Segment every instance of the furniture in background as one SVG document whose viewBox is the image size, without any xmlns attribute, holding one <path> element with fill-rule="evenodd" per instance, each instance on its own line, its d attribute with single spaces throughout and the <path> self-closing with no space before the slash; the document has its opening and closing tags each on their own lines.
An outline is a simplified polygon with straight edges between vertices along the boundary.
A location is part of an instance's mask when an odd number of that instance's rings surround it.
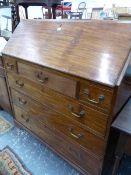
<svg viewBox="0 0 131 175">
<path fill-rule="evenodd" d="M 16 0 L 15 4 L 16 8 L 16 13 L 18 21 L 18 22 L 20 21 L 19 12 L 19 6 L 23 6 L 25 10 L 26 19 L 28 19 L 28 10 L 27 10 L 29 6 L 43 6 L 47 8 L 48 8 L 48 14 L 49 18 L 52 18 L 52 13 L 53 15 L 54 20 L 56 17 L 56 12 L 55 12 L 57 5 L 61 4 L 61 0 Z M 52 12 L 51 10 L 52 7 Z"/>
<path fill-rule="evenodd" d="M 2 37 L 0 37 L 0 107 L 6 111 L 12 114 L 11 106 L 10 104 L 9 97 L 8 88 L 6 82 L 6 78 L 5 71 L 3 66 L 3 62 L 1 52 L 4 47 L 6 43 L 6 40 Z"/>
<path fill-rule="evenodd" d="M 125 81 L 125 71 L 129 63 L 130 57 L 129 53 L 130 49 L 131 24 L 126 24 L 108 21 L 84 21 L 79 20 L 73 21 L 56 21 L 48 20 L 44 21 L 34 20 L 23 20 L 18 26 L 10 41 L 3 50 L 2 55 L 7 76 L 16 123 L 34 133 L 46 144 L 66 160 L 67 160 L 82 173 L 86 175 L 101 175 L 110 129 L 113 119 L 131 94 L 131 89 Z"/>
<path fill-rule="evenodd" d="M 43 19 L 49 19 L 49 10 L 46 6 L 42 6 L 42 9 Z M 45 11 L 46 10 L 48 11 Z M 51 13 L 51 12 L 50 11 L 50 13 Z"/>
<path fill-rule="evenodd" d="M 112 9 L 116 17 L 120 20 L 126 20 L 130 21 L 131 19 L 131 11 L 130 10 L 131 8 L 127 7 L 116 7 L 114 4 L 112 8 Z"/>
<path fill-rule="evenodd" d="M 71 11 L 72 6 L 72 2 L 67 2 L 63 1 L 65 2 L 62 1 L 60 6 L 59 4 L 56 9 L 56 16 L 61 16 L 63 18 L 68 18 L 68 15 Z"/>
<path fill-rule="evenodd" d="M 3 1 L 0 1 L 0 6 L 3 6 Z"/>
<path fill-rule="evenodd" d="M 5 5 L 4 1 L 0 1 L 0 7 Z"/>
<path fill-rule="evenodd" d="M 115 153 L 115 159 L 112 175 L 117 175 L 118 171 L 119 164 L 125 151 L 125 149 L 128 139 L 131 135 L 131 98 L 129 98 L 129 99 L 125 105 L 122 110 L 119 114 L 115 120 L 112 125 L 112 127 L 119 130 L 120 131 L 120 135 L 118 141 Z"/>
<path fill-rule="evenodd" d="M 96 8 L 92 8 L 91 17 L 91 19 L 100 19 L 100 13 L 103 9 L 103 7 L 100 7 Z"/>
<path fill-rule="evenodd" d="M 11 13 L 12 27 L 12 32 L 14 32 L 15 28 L 16 28 L 19 22 L 17 18 L 17 16 L 15 6 L 13 2 L 11 5 Z"/>
<path fill-rule="evenodd" d="M 5 30 L 8 31 L 9 31 L 9 27 L 8 29 L 9 24 L 9 20 L 11 20 L 11 17 L 6 15 L 2 15 L 2 17 L 6 19 L 6 25 Z"/>
<path fill-rule="evenodd" d="M 5 28 L 1 31 L 1 36 L 2 36 L 7 40 L 9 40 L 10 37 L 12 33 L 13 32 L 9 30 L 9 19 L 11 22 L 11 17 L 6 15 L 2 15 L 1 17 L 2 17 L 6 20 L 5 24 Z"/>
<path fill-rule="evenodd" d="M 118 20 L 131 21 L 131 14 L 127 13 L 121 13 L 123 14 L 119 13 L 118 16 Z"/>
<path fill-rule="evenodd" d="M 70 19 L 74 18 L 77 19 L 82 19 L 83 14 L 86 10 L 86 3 L 84 2 L 83 2 L 79 3 L 79 4 L 76 12 L 70 12 L 69 15 L 70 15 Z"/>
<path fill-rule="evenodd" d="M 113 9 L 115 13 L 120 14 L 127 14 L 129 12 L 129 8 L 127 7 L 117 7 L 114 5 L 113 4 Z"/>
<path fill-rule="evenodd" d="M 9 6 L 1 6 L 0 9 L 0 35 L 6 39 L 7 41 L 9 39 L 12 34 L 12 29 L 11 22 L 12 24 L 11 19 L 12 21 L 11 16 L 11 7 Z"/>
<path fill-rule="evenodd" d="M 2 0 L 4 1 L 0 1 L 0 7 L 3 6 L 9 6 L 9 0 Z"/>
</svg>

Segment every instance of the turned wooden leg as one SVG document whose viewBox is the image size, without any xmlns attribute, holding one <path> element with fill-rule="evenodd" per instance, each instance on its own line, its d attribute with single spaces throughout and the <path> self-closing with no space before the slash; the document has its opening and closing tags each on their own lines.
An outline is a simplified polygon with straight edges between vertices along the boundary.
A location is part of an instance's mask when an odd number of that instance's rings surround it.
<svg viewBox="0 0 131 175">
<path fill-rule="evenodd" d="M 48 7 L 48 18 L 51 19 L 52 19 L 52 14 L 51 9 L 52 8 Z"/>
<path fill-rule="evenodd" d="M 53 19 L 56 19 L 56 7 L 52 7 L 52 9 Z"/>
<path fill-rule="evenodd" d="M 25 14 L 27 20 L 28 18 L 28 6 L 24 6 L 25 10 Z"/>
</svg>

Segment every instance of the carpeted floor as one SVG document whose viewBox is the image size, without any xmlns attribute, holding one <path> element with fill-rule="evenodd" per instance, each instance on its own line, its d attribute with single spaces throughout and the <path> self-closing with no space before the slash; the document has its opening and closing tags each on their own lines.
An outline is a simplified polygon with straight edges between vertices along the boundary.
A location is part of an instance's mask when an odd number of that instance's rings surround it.
<svg viewBox="0 0 131 175">
<path fill-rule="evenodd" d="M 61 158 L 53 152 L 42 143 L 33 136 L 23 129 L 18 128 L 14 125 L 13 118 L 9 114 L 4 111 L 0 111 L 0 116 L 1 116 L 10 122 L 14 127 L 9 129 L 6 133 L 0 134 L 0 151 L 5 150 L 5 148 L 9 148 L 9 152 L 11 149 L 12 151 L 25 168 L 27 170 L 33 175 L 79 175 L 81 174 L 74 169 L 74 168 Z M 124 156 L 121 162 L 119 169 L 118 175 L 131 175 L 131 157 L 127 156 Z M 105 170 L 103 175 L 111 175 L 111 167 L 107 166 Z M 107 164 L 110 165 L 109 161 Z"/>
<path fill-rule="evenodd" d="M 57 155 L 48 148 L 34 137 L 24 130 L 16 127 L 14 127 L 9 131 L 1 135 L 0 136 L 0 150 L 3 150 L 6 146 L 10 147 L 13 152 L 18 156 L 20 161 L 23 162 L 26 168 L 27 169 L 34 175 L 80 175 L 80 173 L 78 172 L 71 166 Z M 2 116 L 7 120 L 13 124 L 13 120 L 11 116 L 7 113 L 3 111 L 0 111 L 0 116 Z"/>
</svg>

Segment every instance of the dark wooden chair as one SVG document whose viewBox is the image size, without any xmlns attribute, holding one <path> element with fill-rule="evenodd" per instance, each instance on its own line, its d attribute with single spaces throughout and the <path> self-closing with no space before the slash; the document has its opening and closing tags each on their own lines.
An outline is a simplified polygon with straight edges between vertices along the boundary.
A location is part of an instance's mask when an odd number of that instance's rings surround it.
<svg viewBox="0 0 131 175">
<path fill-rule="evenodd" d="M 126 144 L 128 140 L 129 137 L 131 137 L 131 96 L 130 98 L 124 107 L 115 120 L 112 125 L 112 127 L 119 130 L 120 132 L 119 138 L 118 141 L 116 148 L 115 155 L 115 160 L 113 168 L 112 175 L 116 175 L 118 170 L 119 164 L 125 151 Z"/>
</svg>

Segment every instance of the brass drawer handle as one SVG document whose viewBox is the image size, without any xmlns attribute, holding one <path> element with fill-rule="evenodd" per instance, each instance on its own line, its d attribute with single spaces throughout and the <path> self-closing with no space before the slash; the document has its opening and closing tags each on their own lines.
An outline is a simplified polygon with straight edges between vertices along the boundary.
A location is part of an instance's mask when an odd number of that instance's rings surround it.
<svg viewBox="0 0 131 175">
<path fill-rule="evenodd" d="M 20 88 L 24 86 L 24 83 L 22 81 L 18 80 L 16 80 L 16 86 Z"/>
<path fill-rule="evenodd" d="M 45 84 L 48 80 L 48 77 L 44 77 L 43 79 L 42 74 L 43 73 L 38 73 L 36 77 L 37 77 L 37 81 L 43 84 L 44 82 Z"/>
<path fill-rule="evenodd" d="M 19 103 L 22 105 L 24 105 L 28 102 L 26 100 L 22 99 L 19 97 Z"/>
<path fill-rule="evenodd" d="M 70 135 L 76 139 L 79 139 L 85 135 L 80 133 L 79 134 L 75 134 L 72 127 L 71 129 L 70 127 Z"/>
<path fill-rule="evenodd" d="M 14 65 L 9 63 L 7 63 L 6 66 L 7 69 L 13 70 L 14 69 Z"/>
<path fill-rule="evenodd" d="M 90 95 L 89 91 L 87 89 L 83 91 L 85 92 L 83 94 L 87 96 L 87 100 L 92 103 L 96 104 L 100 104 L 101 102 L 105 100 L 105 96 L 103 95 L 101 95 L 99 96 L 97 101 L 94 99 L 92 99 L 89 97 Z"/>
<path fill-rule="evenodd" d="M 68 106 L 68 107 L 72 115 L 78 118 L 81 118 L 85 116 L 85 111 L 83 110 L 78 113 L 78 114 L 74 112 L 73 106 L 71 105 Z"/>
<path fill-rule="evenodd" d="M 29 118 L 25 118 L 25 117 L 22 113 L 21 116 L 22 120 L 23 119 L 28 123 L 29 122 Z"/>
</svg>

